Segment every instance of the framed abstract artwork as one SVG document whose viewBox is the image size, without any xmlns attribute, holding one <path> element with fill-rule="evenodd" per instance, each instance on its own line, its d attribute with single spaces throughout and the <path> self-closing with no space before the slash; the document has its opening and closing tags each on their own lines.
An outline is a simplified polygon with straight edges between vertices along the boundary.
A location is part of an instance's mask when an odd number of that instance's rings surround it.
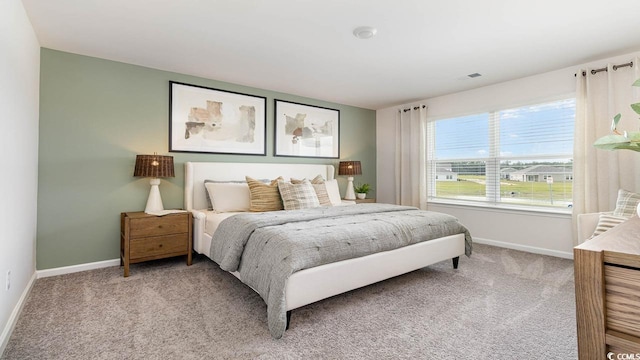
<svg viewBox="0 0 640 360">
<path fill-rule="evenodd" d="M 225 154 L 266 155 L 266 97 L 257 96 L 170 81 L 169 138 L 169 152 L 178 152 L 211 153 Z"/>
<path fill-rule="evenodd" d="M 285 101 L 275 99 L 275 156 L 330 158 L 340 158 L 340 141 L 339 137 L 340 119 L 340 110 Z"/>
</svg>

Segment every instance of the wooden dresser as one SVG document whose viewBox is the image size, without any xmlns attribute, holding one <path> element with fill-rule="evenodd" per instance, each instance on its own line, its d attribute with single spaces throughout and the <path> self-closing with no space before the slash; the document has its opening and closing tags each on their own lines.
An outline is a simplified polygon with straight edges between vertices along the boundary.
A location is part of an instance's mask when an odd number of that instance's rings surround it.
<svg viewBox="0 0 640 360">
<path fill-rule="evenodd" d="M 640 218 L 635 217 L 574 248 L 574 259 L 578 348 L 579 359 L 638 359 L 640 352 Z M 617 354 L 633 354 L 637 357 L 627 357 Z"/>
</svg>

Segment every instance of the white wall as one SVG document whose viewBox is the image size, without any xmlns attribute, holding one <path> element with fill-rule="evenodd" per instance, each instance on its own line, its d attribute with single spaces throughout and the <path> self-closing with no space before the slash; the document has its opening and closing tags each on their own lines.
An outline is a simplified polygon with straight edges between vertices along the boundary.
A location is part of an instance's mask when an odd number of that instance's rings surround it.
<svg viewBox="0 0 640 360">
<path fill-rule="evenodd" d="M 377 198 L 379 202 L 394 203 L 395 135 L 395 118 L 397 109 L 417 104 L 426 104 L 428 108 L 427 116 L 430 120 L 504 108 L 551 100 L 575 93 L 575 74 L 584 68 L 602 68 L 608 63 L 619 64 L 629 62 L 638 52 L 599 60 L 533 76 L 462 92 L 383 109 L 377 111 Z M 469 227 L 472 236 L 490 242 L 496 242 L 504 246 L 550 254 L 570 256 L 572 251 L 571 220 L 570 216 L 541 214 L 516 211 L 430 204 L 428 209 L 448 213 L 456 216 Z"/>
<path fill-rule="evenodd" d="M 20 0 L 2 0 L 0 6 L 0 122 L 4 125 L 0 135 L 0 151 L 3 171 L 0 179 L 0 355 L 5 347 L 21 303 L 35 276 L 35 250 L 37 199 L 39 88 L 40 46 Z M 11 270 L 10 290 L 6 290 L 6 273 Z"/>
</svg>

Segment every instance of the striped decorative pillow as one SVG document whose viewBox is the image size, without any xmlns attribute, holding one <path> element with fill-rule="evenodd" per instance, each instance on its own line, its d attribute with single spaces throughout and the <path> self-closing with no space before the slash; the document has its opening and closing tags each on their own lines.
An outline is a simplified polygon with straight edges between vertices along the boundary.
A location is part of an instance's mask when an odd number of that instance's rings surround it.
<svg viewBox="0 0 640 360">
<path fill-rule="evenodd" d="M 281 177 L 272 180 L 270 184 L 265 184 L 246 175 L 246 180 L 250 190 L 250 206 L 249 211 L 255 212 L 259 212 L 283 210 L 284 208 L 278 188 L 278 181 L 282 181 L 285 180 Z"/>
<path fill-rule="evenodd" d="M 311 184 L 323 184 L 325 180 L 324 179 L 322 176 L 323 175 L 317 175 L 316 177 L 311 180 L 310 181 Z M 291 178 L 290 180 L 292 184 L 297 184 L 302 183 L 305 179 L 300 180 L 298 179 Z"/>
<path fill-rule="evenodd" d="M 277 182 L 284 205 L 285 210 L 292 210 L 312 208 L 319 207 L 320 205 L 319 201 L 313 186 L 306 178 L 301 183 L 297 184 L 289 183 L 282 181 Z"/>
<path fill-rule="evenodd" d="M 321 206 L 332 206 L 326 186 L 324 178 L 320 175 L 318 175 L 314 178 L 310 182 L 314 189 L 317 197 Z M 302 180 L 291 178 L 291 184 L 298 184 L 302 183 L 304 179 Z"/>
<path fill-rule="evenodd" d="M 591 239 L 601 234 L 627 220 L 627 218 L 625 217 L 616 216 L 608 214 L 600 214 L 599 221 L 593 234 L 589 239 Z"/>
<path fill-rule="evenodd" d="M 636 208 L 640 200 L 640 194 L 635 193 L 620 189 L 618 195 L 616 203 L 616 207 L 613 213 L 613 215 L 621 217 L 629 218 L 636 214 Z"/>
</svg>

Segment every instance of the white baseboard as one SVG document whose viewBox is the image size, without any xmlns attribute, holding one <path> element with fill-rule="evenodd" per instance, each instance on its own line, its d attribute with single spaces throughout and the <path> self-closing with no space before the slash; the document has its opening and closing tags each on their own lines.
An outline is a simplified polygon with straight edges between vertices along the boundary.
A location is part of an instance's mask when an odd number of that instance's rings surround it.
<svg viewBox="0 0 640 360">
<path fill-rule="evenodd" d="M 474 237 L 472 242 L 483 244 L 516 250 L 533 253 L 552 256 L 557 257 L 573 260 L 573 253 L 547 249 L 511 243 L 492 240 L 488 239 L 478 238 Z"/>
<path fill-rule="evenodd" d="M 23 307 L 36 279 L 60 275 L 108 267 L 120 265 L 120 259 L 114 259 L 103 261 L 83 264 L 43 270 L 38 270 L 33 274 L 14 309 L 11 314 L 7 323 L 0 336 L 0 356 L 2 355 L 7 345 Z"/>
<path fill-rule="evenodd" d="M 37 274 L 37 278 L 43 278 L 60 275 L 102 268 L 116 266 L 120 266 L 120 259 L 111 259 L 113 260 L 108 260 L 90 263 L 81 264 L 50 269 L 40 270 L 36 271 Z"/>
<path fill-rule="evenodd" d="M 9 318 L 5 327 L 0 335 L 0 356 L 2 356 L 7 345 L 10 337 L 14 329 L 18 319 L 23 307 L 37 277 L 35 271 L 32 276 L 12 312 Z"/>
</svg>

